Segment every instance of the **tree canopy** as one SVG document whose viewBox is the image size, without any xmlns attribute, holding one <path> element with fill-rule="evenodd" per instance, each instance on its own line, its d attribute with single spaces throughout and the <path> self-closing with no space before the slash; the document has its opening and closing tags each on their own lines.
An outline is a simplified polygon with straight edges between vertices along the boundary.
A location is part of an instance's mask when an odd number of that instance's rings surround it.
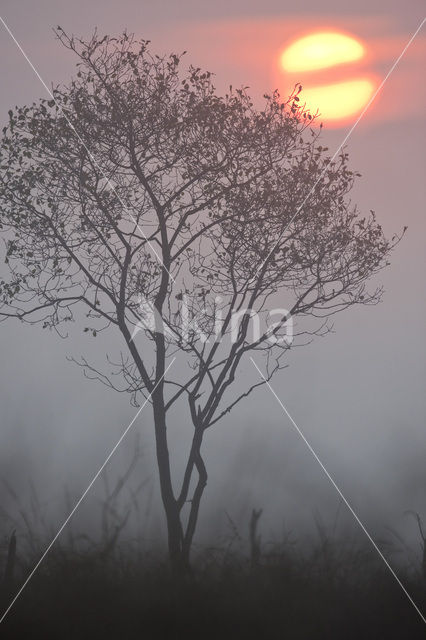
<svg viewBox="0 0 426 640">
<path fill-rule="evenodd" d="M 372 211 L 364 217 L 348 197 L 357 174 L 349 168 L 346 150 L 334 159 L 320 143 L 320 129 L 312 126 L 314 119 L 303 107 L 299 88 L 284 102 L 277 91 L 264 97 L 264 108 L 257 108 L 244 87 L 218 96 L 211 74 L 193 66 L 182 72 L 182 55 L 158 56 L 151 53 L 149 42 L 127 35 L 101 38 L 95 33 L 88 43 L 57 30 L 59 41 L 77 56 L 77 74 L 68 85 L 53 88 L 52 98 L 12 109 L 0 147 L 1 230 L 5 240 L 9 276 L 0 281 L 1 316 L 56 329 L 86 314 L 81 330 L 94 334 L 114 327 L 123 338 L 123 352 L 114 367 L 136 403 L 141 394 L 152 395 L 161 487 L 169 526 L 182 547 L 190 545 L 207 476 L 200 452 L 203 433 L 264 380 L 232 396 L 231 388 L 243 356 L 255 350 L 264 354 L 267 380 L 279 369 L 291 342 L 283 340 L 289 318 L 308 318 L 311 324 L 299 334 L 308 338 L 329 330 L 328 317 L 355 304 L 375 304 L 380 300 L 381 288 L 367 288 L 367 281 L 386 265 L 399 236 L 387 240 Z M 181 488 L 175 495 L 167 447 L 166 418 L 176 401 L 186 400 L 194 431 Z M 179 516 L 188 496 L 194 467 L 199 476 L 185 530 Z M 146 302 L 162 320 L 163 330 L 145 323 Z M 84 359 L 87 370 L 110 386 L 117 386 L 108 371 L 98 371 Z M 268 326 L 268 313 L 277 300 L 286 311 Z M 250 332 L 252 314 L 265 320 L 255 337 Z M 168 357 L 177 353 L 180 365 L 166 372 Z M 193 327 L 183 331 L 183 314 Z M 237 313 L 241 314 L 237 329 L 231 324 Z"/>
</svg>

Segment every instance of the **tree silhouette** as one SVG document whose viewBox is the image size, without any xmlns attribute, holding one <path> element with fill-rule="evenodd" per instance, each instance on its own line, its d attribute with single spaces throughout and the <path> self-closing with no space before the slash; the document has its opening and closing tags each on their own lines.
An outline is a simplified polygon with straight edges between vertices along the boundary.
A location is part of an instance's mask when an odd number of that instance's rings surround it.
<svg viewBox="0 0 426 640">
<path fill-rule="evenodd" d="M 335 161 L 318 143 L 320 130 L 310 126 L 314 118 L 301 107 L 300 86 L 284 103 L 277 92 L 265 97 L 264 108 L 256 109 L 245 89 L 230 90 L 225 96 L 217 95 L 210 73 L 192 67 L 181 73 L 181 56 L 160 57 L 150 53 L 149 44 L 125 33 L 120 38 L 93 36 L 88 42 L 69 36 L 58 27 L 58 40 L 78 57 L 76 77 L 67 85 L 53 89 L 53 98 L 10 110 L 1 145 L 1 225 L 10 275 L 0 283 L 1 315 L 59 331 L 66 322 L 79 321 L 86 332 L 117 331 L 124 343 L 118 360 L 109 359 L 108 371 L 101 371 L 83 359 L 86 374 L 129 394 L 136 405 L 144 395 L 152 405 L 160 488 L 167 521 L 170 561 L 176 571 L 189 567 L 189 556 L 207 476 L 201 449 L 204 433 L 265 380 L 243 387 L 237 370 L 251 352 L 263 356 L 266 380 L 281 368 L 291 343 L 288 334 L 289 319 L 298 319 L 297 344 L 329 331 L 329 317 L 356 304 L 376 304 L 382 289 L 366 290 L 366 281 L 387 263 L 388 255 L 401 236 L 386 240 L 372 213 L 363 218 L 346 197 L 357 175 L 348 168 L 348 156 L 343 150 Z M 182 478 L 172 478 L 167 430 L 178 402 L 186 407 L 193 430 Z M 268 313 L 278 304 L 273 324 Z M 239 376 L 238 393 L 231 386 Z M 173 355 L 177 360 L 168 370 Z"/>
</svg>

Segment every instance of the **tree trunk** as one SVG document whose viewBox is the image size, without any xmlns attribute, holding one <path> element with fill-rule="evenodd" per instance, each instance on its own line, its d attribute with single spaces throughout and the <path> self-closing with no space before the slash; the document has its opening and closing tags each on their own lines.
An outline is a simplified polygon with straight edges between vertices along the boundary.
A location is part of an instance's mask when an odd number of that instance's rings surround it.
<svg viewBox="0 0 426 640">
<path fill-rule="evenodd" d="M 161 382 L 156 388 L 152 395 L 156 442 L 156 451 L 161 493 L 167 524 L 169 557 L 172 574 L 176 577 L 188 576 L 191 572 L 190 563 L 190 552 L 198 518 L 201 499 L 207 483 L 207 472 L 200 452 L 204 431 L 201 421 L 200 410 L 195 414 L 195 431 L 181 492 L 177 499 L 174 495 L 167 438 L 166 413 L 163 392 L 163 385 Z M 194 466 L 198 474 L 198 480 L 190 504 L 190 510 L 187 524 L 184 531 L 181 515 L 183 507 L 186 502 Z"/>
<path fill-rule="evenodd" d="M 201 499 L 207 483 L 207 474 L 205 466 L 200 453 L 200 449 L 202 436 L 202 432 L 201 432 L 198 449 L 194 455 L 194 462 L 198 472 L 198 480 L 191 502 L 191 506 L 186 531 L 183 540 L 182 549 L 184 562 L 186 566 L 190 567 L 190 552 L 198 518 Z"/>
<path fill-rule="evenodd" d="M 168 538 L 168 547 L 170 564 L 172 572 L 176 577 L 188 572 L 189 568 L 184 560 L 183 547 L 183 533 L 180 515 L 180 508 L 174 495 L 170 467 L 170 463 L 167 439 L 167 430 L 165 416 L 164 405 L 161 397 L 154 393 L 153 398 L 153 402 L 156 444 L 156 452 L 160 483 L 161 495 L 166 517 Z"/>
</svg>

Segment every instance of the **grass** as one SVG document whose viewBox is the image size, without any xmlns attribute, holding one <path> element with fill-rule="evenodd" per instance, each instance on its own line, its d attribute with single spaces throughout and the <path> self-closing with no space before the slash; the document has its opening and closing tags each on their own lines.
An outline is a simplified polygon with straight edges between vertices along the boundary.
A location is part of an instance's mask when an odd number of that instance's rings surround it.
<svg viewBox="0 0 426 640">
<path fill-rule="evenodd" d="M 141 454 L 137 448 L 136 452 L 124 475 L 113 483 L 104 478 L 104 494 L 93 517 L 96 533 L 76 532 L 71 524 L 55 544 L 0 627 L 0 637 L 51 640 L 135 639 L 150 640 L 233 640 L 254 638 L 264 640 L 385 640 L 426 638 L 426 629 L 418 614 L 382 561 L 366 540 L 337 530 L 338 514 L 329 528 L 317 513 L 310 544 L 302 543 L 287 533 L 279 543 L 263 542 L 260 535 L 262 512 L 253 510 L 244 532 L 240 531 L 227 513 L 228 533 L 211 547 L 194 547 L 193 577 L 178 581 L 171 578 L 165 553 L 143 545 L 142 536 L 130 536 L 129 517 L 136 514 L 138 523 L 138 494 L 145 482 L 130 490 L 127 480 Z M 4 483 L 7 492 L 15 504 L 14 515 L 0 508 L 0 607 L 3 612 L 41 556 L 57 529 L 49 520 L 33 489 L 27 506 L 23 507 L 11 487 Z M 397 573 L 417 605 L 426 613 L 426 580 L 422 571 L 422 557 L 409 553 L 402 537 L 393 531 L 390 545 L 380 544 L 387 558 L 392 551 L 404 551 L 405 563 L 400 560 Z M 66 493 L 65 510 L 68 514 L 73 500 Z M 16 532 L 16 550 L 13 541 L 15 528 Z M 424 543 L 421 522 L 419 528 Z"/>
<path fill-rule="evenodd" d="M 295 545 L 266 546 L 254 565 L 250 555 L 228 545 L 198 550 L 192 578 L 177 582 L 170 577 L 165 558 L 138 552 L 133 544 L 119 543 L 105 556 L 103 545 L 90 544 L 78 550 L 63 542 L 53 549 L 7 617 L 0 630 L 3 638 L 83 639 L 112 638 L 155 640 L 256 638 L 268 640 L 363 639 L 426 638 L 424 624 L 388 571 L 368 548 L 345 539 L 331 541 L 320 531 L 315 546 L 303 551 Z M 419 576 L 408 572 L 400 577 L 419 606 L 426 602 L 426 590 Z M 14 588 L 18 588 L 39 557 L 31 553 L 29 545 L 26 558 L 21 558 L 16 572 Z M 2 568 L 6 563 L 6 548 L 3 544 Z M 3 608 L 8 597 L 3 592 Z"/>
</svg>

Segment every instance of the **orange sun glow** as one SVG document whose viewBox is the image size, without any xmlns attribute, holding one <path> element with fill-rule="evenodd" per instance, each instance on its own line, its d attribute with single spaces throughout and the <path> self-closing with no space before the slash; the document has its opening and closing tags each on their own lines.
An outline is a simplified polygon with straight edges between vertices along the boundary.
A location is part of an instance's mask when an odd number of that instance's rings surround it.
<svg viewBox="0 0 426 640">
<path fill-rule="evenodd" d="M 355 115 L 365 106 L 372 95 L 374 90 L 374 85 L 371 80 L 362 78 L 333 84 L 320 86 L 306 89 L 303 93 L 303 99 L 308 105 L 318 109 L 323 120 L 339 120 L 343 118 L 348 118 Z"/>
<path fill-rule="evenodd" d="M 364 47 L 359 41 L 352 37 L 339 33 L 326 32 L 313 34 L 300 38 L 286 49 L 281 56 L 281 63 L 284 70 L 289 72 L 312 71 L 358 60 L 364 56 Z"/>
<path fill-rule="evenodd" d="M 282 53 L 280 59 L 281 69 L 286 73 L 286 78 L 292 86 L 297 82 L 302 82 L 303 90 L 299 98 L 313 114 L 318 110 L 320 114 L 320 120 L 340 124 L 358 114 L 368 102 L 375 90 L 375 82 L 365 74 L 361 76 L 358 70 L 355 77 L 351 67 L 356 68 L 356 64 L 364 58 L 366 54 L 365 46 L 358 39 L 342 33 L 327 31 L 308 35 L 300 38 L 288 46 Z M 349 66 L 346 73 L 341 72 L 341 80 L 336 78 L 334 68 L 344 64 Z M 327 71 L 320 70 L 331 70 L 333 74 L 332 79 Z M 304 74 L 309 74 L 307 78 L 308 82 L 304 82 Z"/>
</svg>

